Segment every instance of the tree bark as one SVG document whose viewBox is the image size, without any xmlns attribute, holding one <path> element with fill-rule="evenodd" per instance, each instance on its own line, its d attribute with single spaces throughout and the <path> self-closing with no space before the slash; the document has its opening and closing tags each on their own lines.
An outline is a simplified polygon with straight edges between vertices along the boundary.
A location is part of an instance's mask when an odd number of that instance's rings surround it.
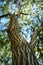
<svg viewBox="0 0 43 65">
<path fill-rule="evenodd" d="M 16 18 L 17 15 L 14 15 L 13 13 L 13 15 L 9 13 L 3 15 L 1 15 L 0 18 L 5 17 L 9 15 L 11 17 L 10 20 L 11 18 L 8 28 L 8 30 L 4 29 L 6 30 L 1 30 L 2 32 L 7 31 L 8 33 L 9 38 L 11 42 L 12 56 L 12 65 L 39 65 L 39 63 L 38 63 L 36 58 L 34 54 L 33 47 L 34 47 L 36 43 L 35 44 L 36 40 L 36 39 L 38 35 L 40 32 L 41 31 L 43 31 L 43 21 L 41 24 L 38 28 L 33 34 L 30 41 L 30 45 L 20 34 L 19 31 L 19 27 L 17 19 L 17 16 Z M 21 13 L 20 14 L 26 15 L 28 14 Z"/>
<path fill-rule="evenodd" d="M 20 35 L 19 31 L 19 27 L 17 19 L 15 15 L 12 15 L 11 18 L 8 28 L 8 35 L 11 42 L 12 54 L 12 65 L 39 65 L 37 61 L 33 51 L 30 46 L 28 42 L 27 44 L 27 41 Z"/>
</svg>

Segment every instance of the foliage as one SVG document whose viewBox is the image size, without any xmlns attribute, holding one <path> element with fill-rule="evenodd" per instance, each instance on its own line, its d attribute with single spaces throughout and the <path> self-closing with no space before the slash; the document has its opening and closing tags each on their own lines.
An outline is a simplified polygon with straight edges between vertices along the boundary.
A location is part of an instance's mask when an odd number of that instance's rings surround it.
<svg viewBox="0 0 43 65">
<path fill-rule="evenodd" d="M 28 14 L 29 15 L 24 15 L 20 14 L 20 17 L 18 14 L 18 20 L 20 28 L 20 33 L 25 37 L 28 42 L 30 42 L 31 36 L 41 23 L 43 20 L 43 1 L 41 0 L 22 0 L 24 1 L 18 0 L 0 0 L 0 15 L 2 15 L 8 12 L 12 13 L 16 13 L 14 14 L 18 13 L 18 11 Z M 11 55 L 12 55 L 10 46 L 10 42 L 8 36 L 6 32 L 0 32 L 0 65 L 4 64 L 5 65 L 11 65 Z M 38 39 L 37 37 L 38 41 L 37 43 L 39 43 L 35 45 L 37 46 L 34 48 L 35 54 L 40 64 L 40 61 L 42 65 L 43 61 L 43 34 L 42 30 L 39 34 Z M 10 17 L 6 17 L 2 19 L 1 17 L 0 24 L 0 30 L 7 28 L 8 24 L 9 24 L 9 20 L 7 19 Z M 19 5 L 19 3 L 20 3 L 20 4 Z"/>
</svg>

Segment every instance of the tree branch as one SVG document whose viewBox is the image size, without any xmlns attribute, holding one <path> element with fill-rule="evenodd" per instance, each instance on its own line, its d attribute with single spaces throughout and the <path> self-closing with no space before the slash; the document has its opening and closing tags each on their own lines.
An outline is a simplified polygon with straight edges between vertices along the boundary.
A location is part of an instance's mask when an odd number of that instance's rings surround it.
<svg viewBox="0 0 43 65">
<path fill-rule="evenodd" d="M 14 14 L 16 13 L 12 14 L 9 13 L 1 15 L 0 18 L 1 18 L 5 17 L 9 15 L 9 16 L 14 15 L 19 16 L 17 15 L 23 14 L 24 15 L 28 15 L 28 13 L 18 12 L 20 13 Z"/>
<path fill-rule="evenodd" d="M 8 16 L 8 15 L 11 16 L 11 14 L 9 13 L 5 14 L 4 14 L 0 16 L 0 18 L 2 18 Z"/>
<path fill-rule="evenodd" d="M 38 35 L 42 29 L 43 32 L 43 21 L 40 26 L 39 26 L 37 30 L 36 29 L 31 38 L 31 39 L 30 43 L 32 48 L 37 44 L 34 42 L 38 41 L 36 40 Z"/>
<path fill-rule="evenodd" d="M 19 13 L 24 15 L 28 15 L 28 13 L 19 12 Z"/>
</svg>

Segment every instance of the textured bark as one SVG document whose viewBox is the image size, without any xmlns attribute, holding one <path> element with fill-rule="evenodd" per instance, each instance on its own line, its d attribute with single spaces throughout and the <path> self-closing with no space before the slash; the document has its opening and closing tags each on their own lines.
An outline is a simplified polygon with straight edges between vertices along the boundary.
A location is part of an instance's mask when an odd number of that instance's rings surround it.
<svg viewBox="0 0 43 65">
<path fill-rule="evenodd" d="M 12 15 L 11 18 L 8 28 L 8 35 L 11 42 L 12 54 L 12 65 L 39 65 L 37 61 L 33 51 L 30 46 L 26 41 L 20 34 L 19 31 L 19 27 L 17 19 L 15 15 Z"/>
</svg>

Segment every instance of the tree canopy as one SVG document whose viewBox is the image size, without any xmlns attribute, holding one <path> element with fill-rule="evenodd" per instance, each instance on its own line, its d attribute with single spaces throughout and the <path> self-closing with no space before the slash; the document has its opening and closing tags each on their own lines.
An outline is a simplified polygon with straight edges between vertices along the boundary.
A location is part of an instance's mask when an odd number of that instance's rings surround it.
<svg viewBox="0 0 43 65">
<path fill-rule="evenodd" d="M 43 24 L 43 0 L 0 0 L 0 65 L 12 65 L 12 61 L 11 56 L 12 56 L 11 47 L 11 43 L 9 39 L 8 34 L 6 31 L 8 27 L 10 21 L 10 17 L 5 15 L 6 13 L 8 16 L 9 12 L 10 14 L 14 14 L 18 17 L 17 18 L 19 24 L 20 34 L 25 38 L 27 42 L 32 42 L 30 41 L 34 33 L 34 30 L 36 33 L 36 31 L 41 24 L 42 22 Z M 35 39 L 33 43 L 35 42 L 36 45 L 35 45 L 34 49 L 35 55 L 40 65 L 43 65 L 43 31 L 42 31 L 39 33 L 38 34 L 36 39 L 34 38 Z"/>
</svg>

